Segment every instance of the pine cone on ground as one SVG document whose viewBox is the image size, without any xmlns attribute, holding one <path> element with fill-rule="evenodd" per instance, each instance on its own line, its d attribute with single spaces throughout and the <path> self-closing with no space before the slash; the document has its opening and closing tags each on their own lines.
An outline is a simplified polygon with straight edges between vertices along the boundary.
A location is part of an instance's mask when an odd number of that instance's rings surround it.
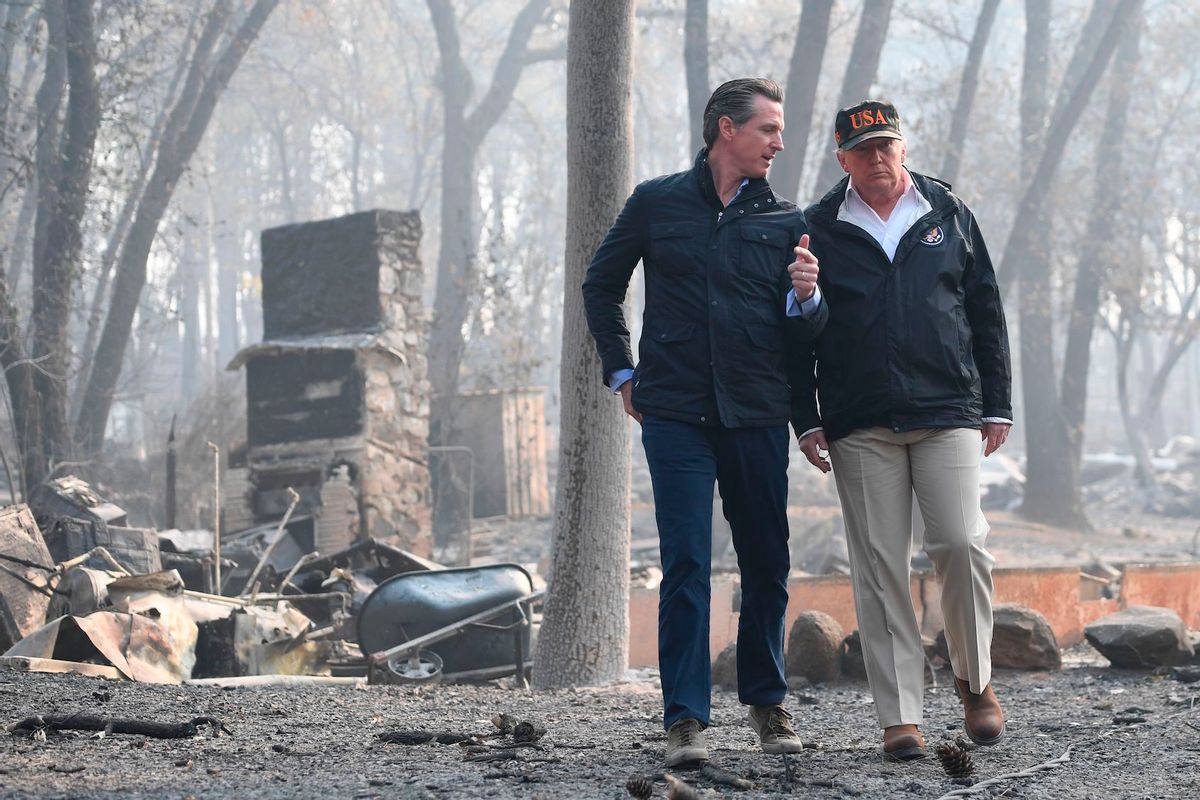
<svg viewBox="0 0 1200 800">
<path fill-rule="evenodd" d="M 956 743 L 946 742 L 936 746 L 935 752 L 945 772 L 952 777 L 965 777 L 974 773 L 975 769 L 970 753 Z"/>
<path fill-rule="evenodd" d="M 519 720 L 512 716 L 506 713 L 501 713 L 494 716 L 491 720 L 500 733 L 504 735 L 508 735 L 512 733 Z"/>
<path fill-rule="evenodd" d="M 514 741 L 531 743 L 540 740 L 546 732 L 546 728 L 540 724 L 528 721 L 522 721 L 513 728 L 512 733 Z"/>
<path fill-rule="evenodd" d="M 652 778 L 647 776 L 631 776 L 627 781 L 626 788 L 630 795 L 638 800 L 649 800 L 653 794 L 654 786 L 654 782 Z"/>
</svg>

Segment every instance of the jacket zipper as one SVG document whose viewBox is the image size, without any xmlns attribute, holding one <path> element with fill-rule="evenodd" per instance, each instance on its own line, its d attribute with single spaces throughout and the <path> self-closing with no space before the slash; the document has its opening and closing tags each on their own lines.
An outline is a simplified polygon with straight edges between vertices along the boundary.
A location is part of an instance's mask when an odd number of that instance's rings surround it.
<svg viewBox="0 0 1200 800">
<path fill-rule="evenodd" d="M 888 258 L 880 243 L 871 235 L 858 226 L 835 217 L 834 222 L 835 228 L 867 241 L 883 259 L 887 266 L 887 280 L 886 291 L 893 292 L 892 282 L 896 270 L 897 260 Z M 901 254 L 901 247 L 905 248 L 903 254 L 905 258 L 915 245 L 911 241 L 916 232 L 926 229 L 930 222 L 941 218 L 943 207 L 939 206 L 917 220 L 903 236 L 897 246 L 896 254 Z M 897 323 L 902 327 L 907 318 L 903 306 L 897 303 Z M 889 384 L 889 393 L 891 389 L 891 342 L 889 337 L 888 347 L 885 356 L 888 362 Z M 903 399 L 906 406 L 911 404 L 913 398 L 906 392 Z M 900 431 L 893 416 L 891 428 L 895 431 Z"/>
</svg>

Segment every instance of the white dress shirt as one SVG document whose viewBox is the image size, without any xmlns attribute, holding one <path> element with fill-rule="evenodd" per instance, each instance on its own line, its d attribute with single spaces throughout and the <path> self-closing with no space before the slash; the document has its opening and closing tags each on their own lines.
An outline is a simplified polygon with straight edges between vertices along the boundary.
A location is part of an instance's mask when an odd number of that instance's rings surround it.
<svg viewBox="0 0 1200 800">
<path fill-rule="evenodd" d="M 932 210 L 930 203 L 919 191 L 906 170 L 905 179 L 908 185 L 894 207 L 888 219 L 884 221 L 861 197 L 854 187 L 852 179 L 848 183 L 846 198 L 838 210 L 837 219 L 851 223 L 861 228 L 877 241 L 888 257 L 889 261 L 893 260 L 900 240 L 920 219 Z"/>
</svg>

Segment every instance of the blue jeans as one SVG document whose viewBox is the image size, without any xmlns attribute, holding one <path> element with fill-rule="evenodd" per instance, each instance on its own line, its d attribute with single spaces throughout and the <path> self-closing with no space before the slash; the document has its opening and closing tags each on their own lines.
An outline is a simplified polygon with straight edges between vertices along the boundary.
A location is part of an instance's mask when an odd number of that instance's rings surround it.
<svg viewBox="0 0 1200 800">
<path fill-rule="evenodd" d="M 767 705 L 782 702 L 786 691 L 783 652 L 789 554 L 786 511 L 788 439 L 786 426 L 732 429 L 700 426 L 648 415 L 642 421 L 642 439 L 652 479 L 663 572 L 659 605 L 659 662 L 664 698 L 664 726 L 668 728 L 679 719 L 693 718 L 706 725 L 710 722 L 711 659 L 709 646 L 712 495 L 715 481 L 720 491 L 724 515 L 730 524 L 741 576 L 741 601 L 737 647 L 738 693 L 742 704 Z"/>
</svg>

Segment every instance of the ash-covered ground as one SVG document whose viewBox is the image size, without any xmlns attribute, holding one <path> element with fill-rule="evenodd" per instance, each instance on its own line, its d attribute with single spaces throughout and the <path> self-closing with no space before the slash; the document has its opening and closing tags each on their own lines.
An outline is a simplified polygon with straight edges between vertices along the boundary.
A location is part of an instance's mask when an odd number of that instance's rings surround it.
<svg viewBox="0 0 1200 800">
<path fill-rule="evenodd" d="M 629 681 L 606 688 L 536 693 L 501 686 L 225 688 L 117 683 L 68 675 L 0 674 L 0 715 L 7 725 L 34 714 L 82 713 L 179 723 L 204 714 L 220 718 L 233 734 L 169 740 L 115 734 L 100 738 L 84 733 L 49 737 L 45 742 L 5 735 L 0 756 L 0 798 L 389 798 L 623 798 L 627 778 L 658 773 L 665 745 L 658 685 L 653 673 L 631 674 Z M 790 779 L 781 756 L 762 755 L 734 694 L 716 691 L 709 742 L 713 766 L 751 782 L 745 791 L 713 781 L 712 773 L 674 773 L 709 796 L 842 798 L 937 798 L 973 790 L 976 798 L 1200 798 L 1200 684 L 1183 684 L 1164 676 L 1109 669 L 1092 651 L 1080 650 L 1067 658 L 1074 665 L 1054 673 L 999 672 L 994 680 L 1009 715 L 1009 737 L 999 746 L 970 752 L 976 768 L 974 788 L 951 780 L 934 757 L 907 765 L 884 762 L 866 684 L 854 682 L 793 688 L 786 700 L 808 749 L 790 759 Z M 498 734 L 491 718 L 502 713 L 541 724 L 548 730 L 536 747 L 518 748 L 516 760 L 469 761 L 458 744 L 389 745 L 377 737 L 388 731 L 425 731 L 480 735 L 495 754 L 512 740 Z M 961 711 L 943 670 L 928 691 L 924 731 L 931 746 L 961 734 Z M 660 775 L 653 796 L 666 798 L 668 789 Z"/>
</svg>

